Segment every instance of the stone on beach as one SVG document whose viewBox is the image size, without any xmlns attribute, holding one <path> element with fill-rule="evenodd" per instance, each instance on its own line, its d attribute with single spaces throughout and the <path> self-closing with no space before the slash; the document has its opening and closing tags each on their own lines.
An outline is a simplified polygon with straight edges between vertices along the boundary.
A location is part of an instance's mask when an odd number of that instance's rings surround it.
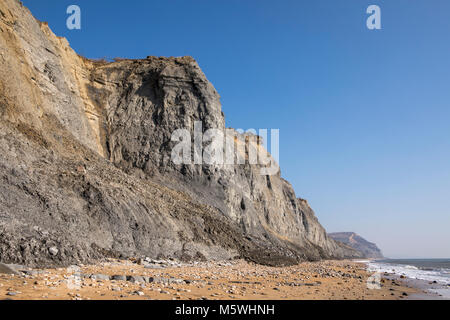
<svg viewBox="0 0 450 320">
<path fill-rule="evenodd" d="M 107 275 L 101 274 L 93 274 L 92 276 L 91 274 L 91 279 L 95 280 L 108 281 L 112 278 L 111 277 Z"/>
<path fill-rule="evenodd" d="M 122 281 L 127 281 L 127 276 L 123 275 L 113 275 L 111 278 L 111 280 Z"/>
<path fill-rule="evenodd" d="M 145 283 L 145 281 L 143 277 L 141 276 L 136 276 L 132 275 L 134 276 L 127 276 L 127 281 L 135 283 Z"/>
</svg>

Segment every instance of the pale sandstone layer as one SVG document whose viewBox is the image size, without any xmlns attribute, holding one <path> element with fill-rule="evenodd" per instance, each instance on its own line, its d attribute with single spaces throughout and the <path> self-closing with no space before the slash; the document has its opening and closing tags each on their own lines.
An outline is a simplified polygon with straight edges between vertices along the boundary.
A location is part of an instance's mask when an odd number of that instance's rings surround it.
<svg viewBox="0 0 450 320">
<path fill-rule="evenodd" d="M 26 264 L 30 266 L 63 265 L 92 261 L 107 257 L 174 257 L 184 260 L 243 258 L 260 263 L 275 265 L 295 264 L 299 261 L 360 256 L 358 252 L 329 238 L 306 201 L 297 198 L 291 185 L 278 174 L 270 176 L 260 175 L 261 166 L 248 164 L 229 167 L 204 165 L 174 165 L 170 158 L 172 148 L 171 135 L 174 130 L 182 128 L 192 129 L 195 121 L 201 121 L 205 130 L 209 128 L 225 129 L 225 119 L 221 110 L 220 97 L 192 57 L 164 58 L 150 57 L 140 60 L 124 60 L 108 63 L 84 59 L 73 51 L 66 40 L 55 36 L 46 23 L 38 22 L 18 0 L 5 0 L 0 3 L 0 261 Z M 253 148 L 260 148 L 257 142 L 252 142 Z"/>
</svg>

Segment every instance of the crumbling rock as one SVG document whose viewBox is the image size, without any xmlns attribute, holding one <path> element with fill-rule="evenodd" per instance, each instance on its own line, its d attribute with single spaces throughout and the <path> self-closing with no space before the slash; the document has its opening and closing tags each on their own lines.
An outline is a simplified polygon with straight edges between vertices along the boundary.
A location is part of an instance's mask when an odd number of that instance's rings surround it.
<svg viewBox="0 0 450 320">
<path fill-rule="evenodd" d="M 65 39 L 56 37 L 45 23 L 38 22 L 17 0 L 5 0 L 0 3 L 0 153 L 0 261 L 10 263 L 20 263 L 35 267 L 84 263 L 108 257 L 121 258 L 145 256 L 155 259 L 173 257 L 182 261 L 243 258 L 257 263 L 273 265 L 288 265 L 299 261 L 359 256 L 356 251 L 329 238 L 306 201 L 297 199 L 292 186 L 278 174 L 266 176 L 260 174 L 261 165 L 246 164 L 229 167 L 206 165 L 176 165 L 171 161 L 172 131 L 182 128 L 192 129 L 195 121 L 201 121 L 204 130 L 210 128 L 225 129 L 225 120 L 221 108 L 219 95 L 192 57 L 164 58 L 151 57 L 141 60 L 120 60 L 110 63 L 93 61 L 77 56 Z M 258 141 L 251 146 L 258 149 Z"/>
</svg>

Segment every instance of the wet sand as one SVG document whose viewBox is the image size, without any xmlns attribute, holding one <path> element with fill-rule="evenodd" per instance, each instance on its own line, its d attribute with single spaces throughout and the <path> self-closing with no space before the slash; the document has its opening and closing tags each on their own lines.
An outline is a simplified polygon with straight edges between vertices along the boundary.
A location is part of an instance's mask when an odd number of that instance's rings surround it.
<svg viewBox="0 0 450 320">
<path fill-rule="evenodd" d="M 450 289 L 448 285 L 439 284 L 439 283 L 416 279 L 404 278 L 396 274 L 385 274 L 384 277 L 390 280 L 394 279 L 401 283 L 405 286 L 415 288 L 417 292 L 409 296 L 407 300 L 450 300 L 449 291 Z"/>
<path fill-rule="evenodd" d="M 277 268 L 258 265 L 239 260 L 229 262 L 207 262 L 188 264 L 175 263 L 167 267 L 156 266 L 149 268 L 142 264 L 130 261 L 110 260 L 93 266 L 79 266 L 75 268 L 54 269 L 29 271 L 28 274 L 14 275 L 0 274 L 0 299 L 27 300 L 197 300 L 329 300 L 402 300 L 424 294 L 424 290 L 417 288 L 401 279 L 394 279 L 390 276 L 382 276 L 379 282 L 380 288 L 368 288 L 367 281 L 371 274 L 366 271 L 364 264 L 350 261 L 327 261 L 302 263 L 294 266 Z M 124 276 L 122 280 L 106 280 L 113 275 Z M 105 279 L 95 279 L 91 274 L 96 274 Z"/>
</svg>

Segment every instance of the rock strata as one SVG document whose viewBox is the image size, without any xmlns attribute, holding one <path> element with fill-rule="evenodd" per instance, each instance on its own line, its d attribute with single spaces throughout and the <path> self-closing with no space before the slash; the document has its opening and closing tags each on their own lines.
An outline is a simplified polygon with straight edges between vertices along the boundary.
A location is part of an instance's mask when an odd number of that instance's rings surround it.
<svg viewBox="0 0 450 320">
<path fill-rule="evenodd" d="M 182 261 L 242 258 L 267 265 L 289 265 L 300 261 L 330 258 L 358 257 L 356 251 L 329 238 L 306 201 L 297 198 L 291 185 L 278 174 L 269 176 L 259 174 L 263 166 L 246 164 L 230 166 L 192 164 L 176 165 L 170 160 L 174 144 L 170 135 L 177 129 L 193 130 L 195 122 L 201 122 L 204 131 L 211 128 L 225 130 L 225 119 L 221 109 L 220 96 L 191 57 L 171 58 L 150 57 L 140 60 L 122 60 L 110 63 L 85 59 L 71 49 L 66 39 L 55 36 L 46 23 L 37 21 L 18 0 L 3 0 L 0 7 L 0 261 L 8 263 L 21 263 L 33 267 L 79 264 L 106 258 L 148 257 L 152 259 L 176 258 Z M 249 148 L 261 148 L 258 141 L 249 141 Z M 236 134 L 237 143 L 242 143 L 248 137 Z"/>
</svg>

